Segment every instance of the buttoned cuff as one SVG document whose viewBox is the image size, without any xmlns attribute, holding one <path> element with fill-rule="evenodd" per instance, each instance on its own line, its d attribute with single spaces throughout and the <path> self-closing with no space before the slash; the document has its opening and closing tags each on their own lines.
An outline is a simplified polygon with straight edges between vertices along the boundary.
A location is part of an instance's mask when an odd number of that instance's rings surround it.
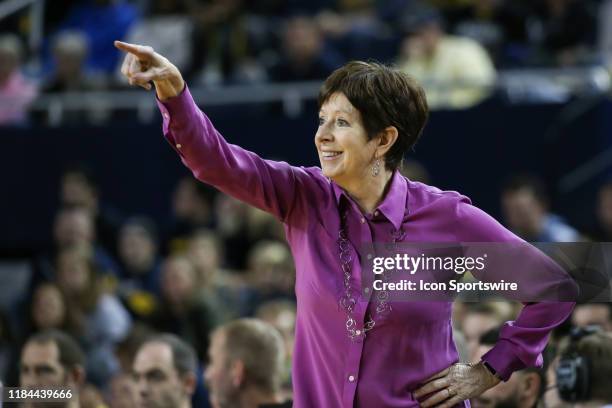
<svg viewBox="0 0 612 408">
<path fill-rule="evenodd" d="M 513 372 L 520 370 L 526 367 L 525 363 L 515 354 L 514 349 L 511 343 L 504 339 L 500 339 L 492 349 L 482 356 L 481 360 L 486 362 L 495 370 L 497 375 L 501 380 L 506 381 L 508 380 Z"/>
<path fill-rule="evenodd" d="M 162 102 L 156 95 L 156 101 L 159 109 L 162 115 L 164 127 L 164 133 L 166 133 L 171 120 L 180 122 L 184 120 L 188 120 L 189 114 L 193 109 L 194 102 L 186 83 L 185 82 L 184 89 L 176 96 L 168 99 Z"/>
<path fill-rule="evenodd" d="M 182 148 L 181 142 L 177 142 L 173 133 L 169 131 L 172 124 L 189 123 L 191 115 L 197 108 L 186 83 L 185 82 L 184 89 L 176 96 L 163 101 L 162 101 L 156 96 L 157 105 L 162 115 L 163 123 L 163 134 L 173 148 L 181 155 L 180 149 Z"/>
</svg>

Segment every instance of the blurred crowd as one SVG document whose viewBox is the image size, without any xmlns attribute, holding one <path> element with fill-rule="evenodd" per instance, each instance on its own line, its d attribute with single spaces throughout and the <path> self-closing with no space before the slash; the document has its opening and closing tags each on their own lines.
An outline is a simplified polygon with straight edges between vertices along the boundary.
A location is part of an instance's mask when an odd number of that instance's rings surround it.
<svg viewBox="0 0 612 408">
<path fill-rule="evenodd" d="M 38 94 L 123 88 L 126 84 L 119 80 L 118 67 L 121 56 L 112 44 L 117 39 L 149 45 L 176 64 L 192 86 L 321 80 L 346 61 L 357 59 L 372 59 L 395 64 L 425 84 L 432 107 L 467 107 L 479 102 L 494 83 L 498 69 L 529 67 L 571 67 L 612 64 L 612 28 L 604 22 L 612 20 L 612 0 L 266 0 L 249 2 L 242 0 L 55 0 L 45 8 L 43 41 L 33 49 L 24 46 L 35 26 L 27 10 L 2 21 L 0 28 L 0 99 L 5 100 L 0 116 L 0 124 L 23 122 L 28 106 Z"/>
<path fill-rule="evenodd" d="M 134 407 L 137 401 L 159 400 L 158 407 L 182 407 L 191 400 L 194 407 L 207 407 L 210 401 L 232 397 L 237 407 L 251 407 L 243 401 L 279 402 L 291 398 L 291 364 L 296 314 L 294 263 L 280 222 L 268 214 L 241 203 L 189 177 L 179 180 L 172 197 L 172 215 L 166 224 L 140 215 L 123 215 L 119 208 L 105 202 L 91 170 L 82 164 L 67 167 L 61 179 L 52 243 L 29 261 L 27 285 L 11 304 L 0 298 L 0 379 L 7 386 L 69 386 L 80 391 L 81 407 Z M 555 387 L 554 366 L 565 350 L 572 327 L 589 328 L 586 350 L 597 357 L 596 373 L 592 374 L 592 398 L 612 404 L 609 384 L 612 372 L 612 303 L 580 305 L 570 319 L 552 335 L 543 369 L 524 370 L 475 401 L 478 407 L 533 407 L 546 399 L 546 408 L 565 407 Z M 539 242 L 612 241 L 612 183 L 605 184 L 600 191 L 598 205 L 598 228 L 581 232 L 566 223 L 561 215 L 552 213 L 543 183 L 531 175 L 518 175 L 506 183 L 500 198 L 506 226 L 525 239 Z M 477 361 L 496 340 L 502 323 L 515 317 L 520 306 L 508 301 L 454 304 L 455 341 L 463 361 Z M 402 169 L 413 180 L 428 181 L 427 170 L 412 161 Z M 17 291 L 25 272 L 3 273 L 3 283 Z M 62 368 L 71 376 L 50 372 Z"/>
</svg>

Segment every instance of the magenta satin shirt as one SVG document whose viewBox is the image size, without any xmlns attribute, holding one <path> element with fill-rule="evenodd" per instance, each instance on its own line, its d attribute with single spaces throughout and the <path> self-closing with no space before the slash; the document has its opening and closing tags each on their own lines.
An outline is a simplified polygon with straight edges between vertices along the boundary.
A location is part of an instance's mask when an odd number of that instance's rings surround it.
<svg viewBox="0 0 612 408">
<path fill-rule="evenodd" d="M 292 370 L 294 393 L 294 406 L 298 408 L 353 407 L 418 407 L 412 393 L 426 378 L 458 361 L 458 355 L 452 337 L 451 302 L 395 302 L 389 315 L 371 330 L 363 341 L 350 341 L 345 327 L 346 315 L 339 305 L 343 284 L 337 241 L 340 225 L 339 206 L 346 208 L 349 239 L 355 251 L 363 242 L 392 242 L 391 235 L 402 228 L 405 233 L 404 240 L 414 242 L 514 242 L 520 240 L 491 217 L 473 205 L 465 196 L 408 180 L 395 172 L 387 196 L 372 215 L 363 215 L 355 203 L 335 184 L 324 177 L 318 167 L 295 167 L 283 162 L 265 160 L 253 153 L 226 142 L 205 114 L 199 111 L 187 87 L 180 95 L 158 104 L 162 113 L 164 135 L 196 178 L 226 193 L 274 215 L 283 222 L 296 265 L 297 324 Z M 527 304 L 516 321 L 505 323 L 496 346 L 483 357 L 504 380 L 514 371 L 542 363 L 541 353 L 547 342 L 549 332 L 568 317 L 574 303 L 549 303 Z M 359 301 L 354 316 L 362 325 L 371 302 Z M 352 270 L 355 288 L 361 281 L 361 265 L 355 255 Z"/>
</svg>

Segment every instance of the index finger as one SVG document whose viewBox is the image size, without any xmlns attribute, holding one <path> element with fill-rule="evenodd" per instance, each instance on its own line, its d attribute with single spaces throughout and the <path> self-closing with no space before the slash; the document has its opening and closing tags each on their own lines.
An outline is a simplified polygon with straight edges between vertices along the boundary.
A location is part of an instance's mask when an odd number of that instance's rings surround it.
<svg viewBox="0 0 612 408">
<path fill-rule="evenodd" d="M 151 57 L 151 48 L 135 44 L 128 43 L 116 40 L 114 42 L 114 46 L 119 49 L 126 52 L 133 54 L 139 58 Z"/>
</svg>

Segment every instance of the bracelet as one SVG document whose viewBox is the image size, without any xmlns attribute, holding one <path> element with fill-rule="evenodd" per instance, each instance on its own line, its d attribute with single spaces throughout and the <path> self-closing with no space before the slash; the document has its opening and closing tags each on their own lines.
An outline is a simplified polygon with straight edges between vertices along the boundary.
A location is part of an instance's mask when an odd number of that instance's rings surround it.
<svg viewBox="0 0 612 408">
<path fill-rule="evenodd" d="M 481 360 L 481 362 L 486 369 L 494 376 L 498 379 L 500 379 L 500 377 L 498 376 L 496 371 L 488 362 Z"/>
</svg>

